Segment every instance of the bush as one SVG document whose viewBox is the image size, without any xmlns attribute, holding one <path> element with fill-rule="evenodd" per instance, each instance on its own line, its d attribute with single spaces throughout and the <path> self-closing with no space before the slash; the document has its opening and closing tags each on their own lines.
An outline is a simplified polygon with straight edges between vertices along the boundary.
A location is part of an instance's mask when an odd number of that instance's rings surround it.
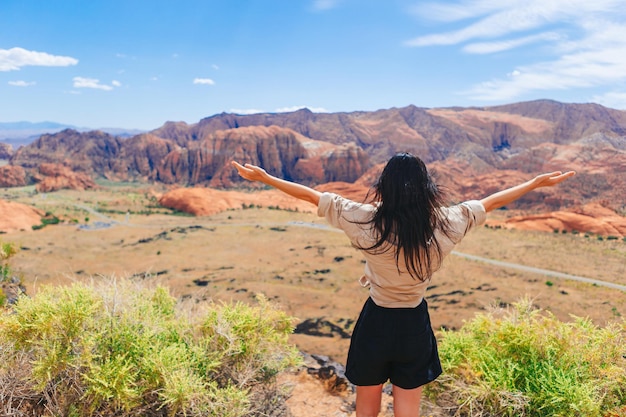
<svg viewBox="0 0 626 417">
<path fill-rule="evenodd" d="M 276 373 L 296 364 L 299 359 L 297 351 L 286 342 L 292 330 L 291 319 L 271 306 L 262 297 L 256 306 L 240 304 L 209 305 L 201 314 L 190 314 L 163 288 L 148 289 L 138 287 L 129 282 L 115 282 L 100 287 L 77 284 L 67 287 L 42 287 L 34 298 L 21 297 L 13 311 L 0 316 L 0 395 L 0 403 L 6 408 L 12 406 L 13 415 L 25 415 L 30 410 L 38 415 L 96 416 L 210 416 L 231 417 L 256 415 L 252 398 L 270 382 Z"/>
<path fill-rule="evenodd" d="M 626 416 L 626 361 L 624 357 L 626 342 L 626 323 L 613 323 L 602 329 L 594 325 L 588 319 L 574 318 L 572 322 L 561 322 L 548 312 L 532 309 L 530 302 L 522 301 L 514 305 L 515 309 L 501 314 L 492 313 L 478 315 L 458 332 L 444 332 L 440 342 L 440 353 L 445 373 L 437 382 L 428 386 L 428 393 L 440 401 L 453 402 L 458 411 L 455 415 L 474 416 L 523 416 L 580 417 Z"/>
<path fill-rule="evenodd" d="M 18 252 L 14 244 L 10 243 L 4 243 L 0 241 L 0 284 L 8 281 L 11 277 L 12 272 L 10 267 L 7 261 Z M 7 302 L 7 296 L 4 292 L 3 285 L 0 285 L 0 308 L 4 306 Z"/>
<path fill-rule="evenodd" d="M 45 217 L 41 217 L 41 224 L 37 225 L 33 225 L 31 226 L 32 230 L 40 230 L 47 226 L 48 225 L 55 225 L 60 223 L 60 219 L 49 212 L 47 212 Z"/>
<path fill-rule="evenodd" d="M 0 241 L 0 282 L 5 281 L 11 275 L 11 270 L 8 264 L 8 260 L 18 252 L 15 245 L 11 243 L 4 243 Z"/>
</svg>

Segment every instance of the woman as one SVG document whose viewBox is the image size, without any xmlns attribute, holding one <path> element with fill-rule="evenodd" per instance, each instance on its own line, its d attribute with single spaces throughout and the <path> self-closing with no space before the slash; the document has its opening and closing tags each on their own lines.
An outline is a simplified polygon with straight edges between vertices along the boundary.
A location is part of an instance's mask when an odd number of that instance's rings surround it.
<svg viewBox="0 0 626 417">
<path fill-rule="evenodd" d="M 445 206 L 442 194 L 430 176 L 425 165 L 419 158 L 407 153 L 400 153 L 390 159 L 373 189 L 372 203 L 356 203 L 333 193 L 322 193 L 308 187 L 274 177 L 261 168 L 250 164 L 231 163 L 243 178 L 272 186 L 292 196 L 316 205 L 319 217 L 325 217 L 332 226 L 342 229 L 355 247 L 361 251 L 366 260 L 364 274 L 359 281 L 370 288 L 369 295 L 353 331 L 346 366 L 346 376 L 356 387 L 356 417 L 377 416 L 380 410 L 383 383 L 389 380 L 393 385 L 394 417 L 419 417 L 422 386 L 437 378 L 442 372 L 424 294 L 434 272 L 440 268 L 443 260 L 470 230 L 485 221 L 486 213 L 510 203 L 536 188 L 555 185 L 572 176 L 575 172 L 554 172 L 540 175 L 529 181 L 478 200 L 469 201 L 450 207 Z"/>
</svg>

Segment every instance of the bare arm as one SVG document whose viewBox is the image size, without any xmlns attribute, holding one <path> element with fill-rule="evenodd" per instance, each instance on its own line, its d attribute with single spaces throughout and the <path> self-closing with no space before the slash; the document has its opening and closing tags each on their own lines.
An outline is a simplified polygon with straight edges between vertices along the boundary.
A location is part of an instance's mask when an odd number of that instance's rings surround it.
<svg viewBox="0 0 626 417">
<path fill-rule="evenodd" d="M 541 187 L 553 186 L 576 174 L 574 171 L 564 172 L 559 171 L 555 172 L 549 173 L 539 175 L 533 179 L 518 185 L 495 193 L 480 200 L 487 212 L 504 206 L 516 200 L 529 192 Z"/>
<path fill-rule="evenodd" d="M 240 176 L 251 181 L 258 181 L 276 188 L 281 191 L 291 196 L 311 203 L 317 206 L 321 195 L 321 193 L 309 187 L 296 183 L 284 180 L 273 176 L 267 173 L 264 169 L 254 165 L 248 164 L 242 165 L 234 161 L 230 162 L 237 170 Z"/>
</svg>

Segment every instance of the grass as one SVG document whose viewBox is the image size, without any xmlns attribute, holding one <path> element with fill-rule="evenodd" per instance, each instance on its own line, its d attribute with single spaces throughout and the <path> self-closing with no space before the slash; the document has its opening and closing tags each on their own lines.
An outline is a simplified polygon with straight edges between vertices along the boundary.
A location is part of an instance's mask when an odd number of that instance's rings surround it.
<svg viewBox="0 0 626 417">
<path fill-rule="evenodd" d="M 298 363 L 300 357 L 286 339 L 292 330 L 292 319 L 261 297 L 255 305 L 233 304 L 182 305 L 162 287 L 150 288 L 125 280 L 113 280 L 105 285 L 79 285 L 42 287 L 34 298 L 22 297 L 11 311 L 5 310 L 0 319 L 0 401 L 8 415 L 25 415 L 31 410 L 39 415 L 96 416 L 217 416 L 229 417 L 265 415 L 254 400 L 255 396 L 271 387 L 274 376 L 279 372 Z"/>
<path fill-rule="evenodd" d="M 626 416 L 626 322 L 614 322 L 602 328 L 593 324 L 587 319 L 574 317 L 570 322 L 560 321 L 547 311 L 533 308 L 529 300 L 522 300 L 508 310 L 499 310 L 477 315 L 456 332 L 443 332 L 440 338 L 440 354 L 445 373 L 438 381 L 428 387 L 428 394 L 436 401 L 450 403 L 458 416 L 577 417 Z"/>
</svg>

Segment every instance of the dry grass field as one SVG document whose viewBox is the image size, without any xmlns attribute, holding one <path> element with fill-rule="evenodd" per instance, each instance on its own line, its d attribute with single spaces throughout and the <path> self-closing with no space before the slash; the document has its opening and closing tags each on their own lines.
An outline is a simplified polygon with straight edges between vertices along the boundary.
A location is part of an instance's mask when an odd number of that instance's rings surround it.
<svg viewBox="0 0 626 417">
<path fill-rule="evenodd" d="M 64 219 L 64 223 L 33 231 L 16 232 L 0 235 L 0 240 L 17 244 L 21 249 L 12 260 L 13 270 L 20 275 L 29 293 L 35 293 L 41 285 L 55 285 L 83 280 L 107 280 L 130 277 L 169 287 L 176 296 L 201 302 L 228 300 L 249 301 L 261 292 L 310 329 L 322 332 L 325 336 L 294 334 L 292 340 L 302 351 L 327 355 L 342 363 L 349 343 L 346 337 L 368 293 L 356 283 L 363 269 L 362 258 L 341 233 L 330 229 L 315 214 L 255 207 L 227 211 L 208 217 L 177 216 L 155 204 L 154 191 L 136 185 L 109 185 L 96 191 L 65 191 L 44 195 L 35 193 L 29 188 L 1 190 L 0 198 L 30 204 Z M 451 255 L 434 278 L 427 295 L 434 327 L 458 328 L 477 312 L 494 306 L 501 307 L 525 297 L 531 298 L 537 306 L 551 311 L 561 319 L 568 320 L 571 315 L 588 317 L 600 325 L 626 314 L 626 293 L 618 290 L 496 266 Z M 591 236 L 492 229 L 484 227 L 473 232 L 456 248 L 459 252 L 626 285 L 626 243 L 621 240 L 600 240 Z"/>
</svg>

